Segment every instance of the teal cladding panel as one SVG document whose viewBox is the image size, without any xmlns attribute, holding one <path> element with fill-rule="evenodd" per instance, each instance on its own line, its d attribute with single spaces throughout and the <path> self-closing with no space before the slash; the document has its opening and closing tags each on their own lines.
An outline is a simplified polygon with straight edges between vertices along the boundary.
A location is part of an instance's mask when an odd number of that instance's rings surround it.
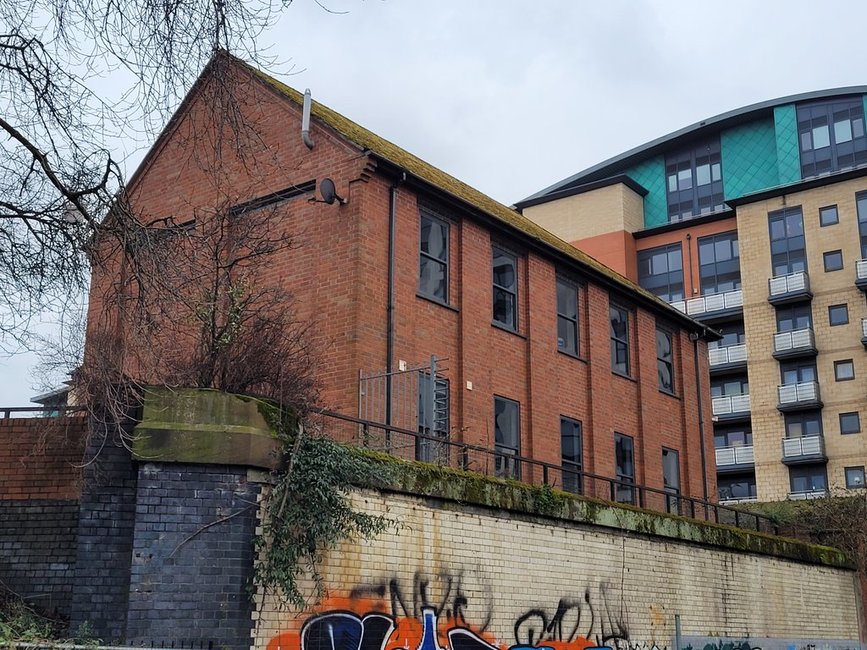
<svg viewBox="0 0 867 650">
<path fill-rule="evenodd" d="M 733 128 L 722 132 L 720 137 L 724 194 L 726 200 L 735 198 L 775 186 L 779 184 L 776 137 L 774 120 L 769 118 Z"/>
<path fill-rule="evenodd" d="M 644 224 L 646 228 L 667 224 L 668 220 L 666 188 L 665 183 L 665 165 L 663 155 L 645 161 L 634 167 L 625 171 L 624 173 L 645 188 L 649 192 L 644 198 Z"/>
<path fill-rule="evenodd" d="M 779 175 L 779 184 L 783 185 L 797 182 L 801 180 L 800 160 L 799 153 L 796 109 L 794 104 L 774 108 L 774 116 L 776 135 L 777 156 Z"/>
</svg>

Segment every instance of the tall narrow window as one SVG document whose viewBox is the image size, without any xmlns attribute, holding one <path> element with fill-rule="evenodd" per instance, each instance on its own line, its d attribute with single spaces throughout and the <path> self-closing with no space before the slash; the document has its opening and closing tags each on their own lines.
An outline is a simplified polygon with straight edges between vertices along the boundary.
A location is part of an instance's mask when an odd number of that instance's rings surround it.
<svg viewBox="0 0 867 650">
<path fill-rule="evenodd" d="M 663 448 L 662 453 L 662 463 L 664 490 L 670 495 L 666 497 L 666 511 L 670 513 L 679 513 L 679 508 L 680 480 L 679 455 L 677 451 L 671 449 Z"/>
<path fill-rule="evenodd" d="M 428 438 L 416 438 L 416 459 L 425 462 L 447 464 L 449 459 L 447 442 L 449 435 L 449 383 L 447 379 L 438 377 L 432 380 L 431 374 L 426 372 L 418 372 L 418 431 Z"/>
<path fill-rule="evenodd" d="M 419 283 L 419 293 L 444 303 L 448 303 L 449 224 L 422 211 L 420 218 Z"/>
<path fill-rule="evenodd" d="M 619 433 L 615 433 L 615 455 L 617 483 L 615 487 L 615 498 L 616 502 L 635 504 L 635 492 L 633 486 L 635 482 L 634 451 L 633 439 L 629 436 Z"/>
<path fill-rule="evenodd" d="M 556 282 L 557 308 L 557 344 L 560 351 L 577 356 L 579 352 L 578 321 L 578 294 L 577 287 L 569 282 L 558 278 Z"/>
<path fill-rule="evenodd" d="M 864 107 L 861 95 L 851 98 L 841 99 L 831 102 L 820 102 L 798 105 L 797 110 L 798 128 L 802 177 L 806 178 L 853 167 L 867 163 L 867 134 L 865 130 Z"/>
<path fill-rule="evenodd" d="M 582 472 L 582 430 L 580 422 L 562 416 L 560 421 L 561 433 L 562 482 L 563 490 L 581 494 L 583 489 Z"/>
<path fill-rule="evenodd" d="M 493 322 L 512 330 L 517 330 L 517 261 L 516 257 L 494 246 L 493 251 Z"/>
<path fill-rule="evenodd" d="M 496 396 L 494 405 L 495 411 L 495 474 L 500 477 L 515 478 L 520 478 L 520 462 L 514 457 L 520 455 L 520 406 L 518 402 L 505 398 Z"/>
<path fill-rule="evenodd" d="M 659 389 L 669 393 L 674 393 L 673 351 L 672 338 L 671 333 L 658 327 L 656 331 L 657 355 L 658 381 Z"/>
<path fill-rule="evenodd" d="M 629 358 L 629 338 L 628 311 L 624 308 L 612 304 L 609 309 L 610 317 L 611 366 L 614 372 L 628 376 L 630 371 Z"/>
<path fill-rule="evenodd" d="M 863 192 L 856 195 L 856 205 L 859 230 L 861 254 L 861 259 L 867 259 L 867 192 Z"/>
<path fill-rule="evenodd" d="M 668 245 L 638 252 L 638 276 L 640 286 L 648 290 L 667 302 L 684 301 L 683 271 L 681 243 Z"/>
<path fill-rule="evenodd" d="M 665 160 L 669 222 L 680 221 L 722 210 L 724 207 L 720 144 L 717 138 L 700 144 L 692 148 L 668 155 Z"/>
<path fill-rule="evenodd" d="M 782 276 L 807 270 L 806 250 L 802 214 L 800 207 L 795 207 L 772 213 L 769 218 L 772 271 L 773 276 Z"/>
<path fill-rule="evenodd" d="M 739 245 L 737 231 L 700 238 L 698 242 L 699 263 L 701 290 L 702 295 L 717 294 L 736 290 L 741 288 L 741 281 L 739 265 Z"/>
<path fill-rule="evenodd" d="M 776 310 L 777 328 L 777 332 L 788 332 L 811 328 L 812 326 L 812 317 L 810 304 L 800 304 L 780 307 Z"/>
</svg>

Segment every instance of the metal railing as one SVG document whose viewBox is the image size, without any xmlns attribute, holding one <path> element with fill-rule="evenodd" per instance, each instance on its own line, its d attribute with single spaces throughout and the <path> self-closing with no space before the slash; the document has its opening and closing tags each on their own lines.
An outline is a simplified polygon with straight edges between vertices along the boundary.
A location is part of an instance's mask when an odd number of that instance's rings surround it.
<svg viewBox="0 0 867 650">
<path fill-rule="evenodd" d="M 686 313 L 692 316 L 718 311 L 733 309 L 739 309 L 743 307 L 743 291 L 739 289 L 717 294 L 712 294 L 691 299 L 686 301 Z"/>
<path fill-rule="evenodd" d="M 23 418 L 32 418 L 55 417 L 73 415 L 77 413 L 84 413 L 85 407 L 63 406 L 28 406 L 26 407 L 0 407 L 0 419 Z"/>
<path fill-rule="evenodd" d="M 813 329 L 809 327 L 796 330 L 776 333 L 774 336 L 774 352 L 777 353 L 815 348 L 815 341 Z"/>
<path fill-rule="evenodd" d="M 818 383 L 814 381 L 780 385 L 778 387 L 778 399 L 780 405 L 791 405 L 806 402 L 818 402 L 820 398 L 819 387 Z"/>
<path fill-rule="evenodd" d="M 827 489 L 815 489 L 815 490 L 791 492 L 789 493 L 787 498 L 790 500 L 803 500 L 816 499 L 825 497 L 827 493 Z"/>
<path fill-rule="evenodd" d="M 708 349 L 709 363 L 711 367 L 742 362 L 746 362 L 747 358 L 746 344 L 736 344 L 731 346 L 711 348 Z"/>
<path fill-rule="evenodd" d="M 824 436 L 820 435 L 797 438 L 782 438 L 782 449 L 783 459 L 790 459 L 808 456 L 825 456 Z"/>
<path fill-rule="evenodd" d="M 856 281 L 867 282 L 867 259 L 856 260 Z"/>
<path fill-rule="evenodd" d="M 745 394 L 722 396 L 712 398 L 712 413 L 714 416 L 727 415 L 731 415 L 739 413 L 749 413 L 751 408 L 750 395 L 746 392 Z"/>
<path fill-rule="evenodd" d="M 418 450 L 434 447 L 439 451 L 434 456 L 438 464 L 465 471 L 517 480 L 532 485 L 547 485 L 586 496 L 612 502 L 631 504 L 642 508 L 776 534 L 778 529 L 771 518 L 666 490 L 639 484 L 626 480 L 602 476 L 577 469 L 574 465 L 563 466 L 526 457 L 513 453 L 504 453 L 485 447 L 446 439 L 330 411 L 321 411 L 322 423 L 330 438 L 343 443 L 387 453 L 406 460 L 417 460 Z"/>
<path fill-rule="evenodd" d="M 716 461 L 717 467 L 724 467 L 734 465 L 750 465 L 754 464 L 754 449 L 752 445 L 747 446 L 738 446 L 720 447 L 715 449 Z"/>
<path fill-rule="evenodd" d="M 867 319 L 861 319 L 861 323 L 862 335 L 863 338 L 867 338 Z"/>
<path fill-rule="evenodd" d="M 777 276 L 769 279 L 769 293 L 770 297 L 774 297 L 783 296 L 790 293 L 808 292 L 810 288 L 808 272 L 802 271 L 782 276 Z"/>
</svg>

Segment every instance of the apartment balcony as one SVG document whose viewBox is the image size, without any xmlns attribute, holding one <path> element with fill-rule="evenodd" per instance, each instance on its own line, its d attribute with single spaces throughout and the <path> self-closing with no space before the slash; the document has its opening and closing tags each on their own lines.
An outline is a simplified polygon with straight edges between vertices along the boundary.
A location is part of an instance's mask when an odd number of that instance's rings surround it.
<svg viewBox="0 0 867 650">
<path fill-rule="evenodd" d="M 863 345 L 867 348 L 867 319 L 861 319 L 861 328 L 862 336 L 861 341 Z"/>
<path fill-rule="evenodd" d="M 805 382 L 781 385 L 778 386 L 778 403 L 777 407 L 781 412 L 785 412 L 819 408 L 823 406 L 820 396 L 819 386 L 817 382 L 812 381 L 810 382 Z"/>
<path fill-rule="evenodd" d="M 747 364 L 747 352 L 745 343 L 723 347 L 709 348 L 708 352 L 710 372 L 713 374 L 723 374 L 727 372 L 737 371 L 741 371 L 745 369 Z"/>
<path fill-rule="evenodd" d="M 720 447 L 715 449 L 717 473 L 726 473 L 742 471 L 754 468 L 754 449 L 752 445 L 747 446 L 738 446 Z"/>
<path fill-rule="evenodd" d="M 720 499 L 719 502 L 720 505 L 734 505 L 746 503 L 753 503 L 758 501 L 758 498 L 754 496 L 737 498 L 727 499 Z"/>
<path fill-rule="evenodd" d="M 793 358 L 816 356 L 817 351 L 814 334 L 812 328 L 805 328 L 786 332 L 781 332 L 774 335 L 774 346 L 773 357 L 779 360 Z"/>
<path fill-rule="evenodd" d="M 798 438 L 782 438 L 782 463 L 789 465 L 793 465 L 806 463 L 827 462 L 827 457 L 825 453 L 824 435 L 816 435 Z"/>
<path fill-rule="evenodd" d="M 712 415 L 719 421 L 732 421 L 745 420 L 750 418 L 750 394 L 744 394 L 723 396 L 712 398 Z"/>
<path fill-rule="evenodd" d="M 822 498 L 827 495 L 827 490 L 823 489 L 814 490 L 799 492 L 790 492 L 787 498 L 790 500 L 805 500 Z"/>
<path fill-rule="evenodd" d="M 734 290 L 728 292 L 703 296 L 683 301 L 671 302 L 672 306 L 696 319 L 704 321 L 711 321 L 723 319 L 742 314 L 743 308 L 743 294 L 741 290 Z"/>
<path fill-rule="evenodd" d="M 805 270 L 787 275 L 774 277 L 769 280 L 769 296 L 768 301 L 774 305 L 780 305 L 802 301 L 811 300 L 813 295 L 810 290 L 809 276 Z"/>
<path fill-rule="evenodd" d="M 856 260 L 856 275 L 855 286 L 863 291 L 867 291 L 867 259 Z"/>
</svg>

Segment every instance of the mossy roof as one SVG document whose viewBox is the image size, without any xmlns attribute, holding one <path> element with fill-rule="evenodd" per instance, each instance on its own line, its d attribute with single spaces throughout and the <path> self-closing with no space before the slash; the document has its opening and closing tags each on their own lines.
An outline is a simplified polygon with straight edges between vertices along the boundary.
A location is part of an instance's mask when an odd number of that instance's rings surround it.
<svg viewBox="0 0 867 650">
<path fill-rule="evenodd" d="M 576 262 L 579 269 L 609 283 L 638 298 L 647 305 L 694 330 L 715 339 L 715 333 L 702 324 L 687 316 L 628 279 L 511 208 L 499 202 L 356 123 L 330 108 L 314 100 L 311 107 L 311 116 L 347 140 L 383 160 L 404 170 L 409 174 L 429 185 L 433 189 L 483 213 L 550 251 L 554 251 Z M 303 106 L 303 93 L 283 83 L 264 72 L 238 59 L 230 57 L 298 106 Z"/>
</svg>

